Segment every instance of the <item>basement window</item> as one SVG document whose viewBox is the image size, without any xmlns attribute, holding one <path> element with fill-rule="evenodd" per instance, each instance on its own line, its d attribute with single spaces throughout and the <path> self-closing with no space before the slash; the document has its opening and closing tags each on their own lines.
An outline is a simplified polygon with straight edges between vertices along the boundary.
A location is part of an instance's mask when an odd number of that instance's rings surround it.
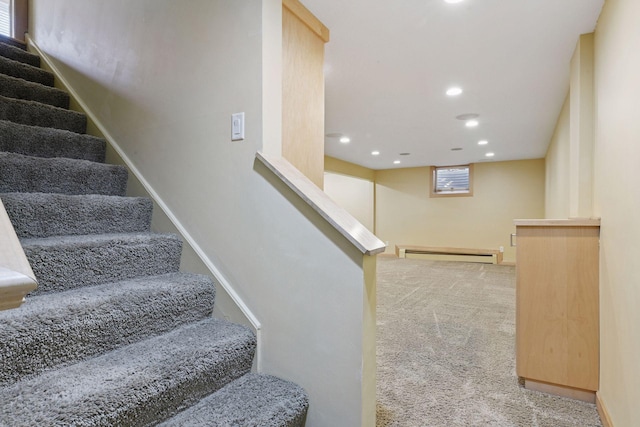
<svg viewBox="0 0 640 427">
<path fill-rule="evenodd" d="M 473 196 L 473 164 L 468 165 L 437 167 L 431 167 L 430 188 L 430 197 L 468 197 Z"/>
</svg>

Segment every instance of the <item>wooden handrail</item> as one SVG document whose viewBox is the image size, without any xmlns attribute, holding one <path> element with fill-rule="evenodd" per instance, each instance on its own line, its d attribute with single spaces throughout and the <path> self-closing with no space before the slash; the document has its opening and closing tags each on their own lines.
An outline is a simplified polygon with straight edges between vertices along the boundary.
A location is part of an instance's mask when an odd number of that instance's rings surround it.
<svg viewBox="0 0 640 427">
<path fill-rule="evenodd" d="M 330 224 L 365 255 L 375 255 L 385 250 L 386 245 L 343 208 L 338 205 L 309 179 L 284 158 L 271 156 L 258 152 L 255 157 L 260 161 L 318 213 Z"/>
<path fill-rule="evenodd" d="M 35 276 L 28 261 L 2 202 L 0 199 L 0 310 L 15 308 L 19 307 L 28 293 L 36 289 L 37 283 Z"/>
</svg>

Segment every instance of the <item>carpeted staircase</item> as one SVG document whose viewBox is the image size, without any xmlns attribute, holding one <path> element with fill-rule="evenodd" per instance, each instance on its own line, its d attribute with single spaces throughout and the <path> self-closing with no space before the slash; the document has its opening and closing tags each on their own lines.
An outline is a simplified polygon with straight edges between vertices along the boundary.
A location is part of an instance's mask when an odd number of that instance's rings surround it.
<svg viewBox="0 0 640 427">
<path fill-rule="evenodd" d="M 21 308 L 0 313 L 0 426 L 303 426 L 309 399 L 299 386 L 270 376 L 250 373 L 256 345 L 254 333 L 242 326 L 211 318 L 216 288 L 209 277 L 179 272 L 182 242 L 176 235 L 150 233 L 152 203 L 148 198 L 126 197 L 127 171 L 124 167 L 105 164 L 105 141 L 85 134 L 86 116 L 69 110 L 69 95 L 53 87 L 54 76 L 39 68 L 40 58 L 0 38 L 0 195 L 39 282 L 39 288 L 29 296 Z"/>
</svg>

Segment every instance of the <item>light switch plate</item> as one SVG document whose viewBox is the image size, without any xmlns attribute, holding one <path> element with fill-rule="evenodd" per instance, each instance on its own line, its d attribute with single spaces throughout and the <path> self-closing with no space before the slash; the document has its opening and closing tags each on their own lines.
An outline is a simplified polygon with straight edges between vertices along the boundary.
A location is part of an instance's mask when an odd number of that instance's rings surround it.
<svg viewBox="0 0 640 427">
<path fill-rule="evenodd" d="M 245 112 L 237 113 L 232 114 L 232 133 L 231 137 L 232 141 L 244 140 L 245 136 Z"/>
</svg>

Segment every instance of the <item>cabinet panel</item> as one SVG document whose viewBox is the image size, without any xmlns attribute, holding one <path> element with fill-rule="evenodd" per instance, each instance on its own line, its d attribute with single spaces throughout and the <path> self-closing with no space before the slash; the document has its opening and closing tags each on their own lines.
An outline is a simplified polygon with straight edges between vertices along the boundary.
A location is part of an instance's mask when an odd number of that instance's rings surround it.
<svg viewBox="0 0 640 427">
<path fill-rule="evenodd" d="M 594 391 L 598 389 L 599 361 L 598 280 L 599 227 L 589 226 L 537 226 L 517 226 L 516 344 L 517 348 L 516 366 L 518 375 L 528 379 L 581 389 Z"/>
</svg>

